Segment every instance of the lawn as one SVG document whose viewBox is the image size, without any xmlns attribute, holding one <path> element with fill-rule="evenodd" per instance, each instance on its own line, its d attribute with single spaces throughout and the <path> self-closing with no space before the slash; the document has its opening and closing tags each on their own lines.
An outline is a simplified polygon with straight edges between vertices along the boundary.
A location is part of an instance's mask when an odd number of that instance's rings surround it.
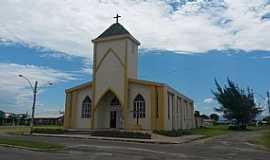
<svg viewBox="0 0 270 160">
<path fill-rule="evenodd" d="M 30 127 L 28 126 L 0 126 L 0 133 L 12 133 L 19 134 L 30 133 Z M 53 125 L 38 125 L 33 127 L 35 128 L 33 129 L 53 129 L 51 130 L 58 129 L 63 129 L 63 126 Z"/>
<path fill-rule="evenodd" d="M 264 131 L 261 136 L 258 137 L 257 142 L 257 143 L 265 146 L 269 148 L 270 148 L 270 129 L 269 129 L 265 131 Z"/>
<path fill-rule="evenodd" d="M 59 144 L 54 144 L 45 142 L 35 141 L 26 140 L 18 139 L 2 138 L 0 138 L 0 145 L 9 145 L 21 147 L 25 147 L 30 148 L 44 150 L 59 150 L 64 148 L 64 146 Z"/>
<path fill-rule="evenodd" d="M 231 130 L 229 130 L 227 125 L 215 125 L 210 127 L 204 128 L 196 128 L 188 130 L 180 130 L 182 129 L 170 131 L 164 130 L 155 130 L 154 133 L 166 136 L 173 137 L 177 137 L 187 135 L 202 135 L 206 137 L 210 137 L 220 135 L 226 134 L 231 132 Z"/>
<path fill-rule="evenodd" d="M 9 126 L 1 126 L 0 129 L 0 133 L 15 133 L 19 134 L 28 133 L 30 132 L 30 128 L 27 126 L 18 126 L 20 127 L 16 126 L 15 127 Z"/>
<path fill-rule="evenodd" d="M 34 128 L 40 128 L 53 129 L 62 129 L 65 127 L 58 125 L 35 125 Z"/>
<path fill-rule="evenodd" d="M 220 135 L 226 134 L 231 132 L 231 130 L 229 130 L 227 125 L 214 125 L 214 126 L 207 128 L 196 128 L 191 130 L 192 134 L 199 135 L 205 135 L 206 137 L 210 137 Z"/>
</svg>

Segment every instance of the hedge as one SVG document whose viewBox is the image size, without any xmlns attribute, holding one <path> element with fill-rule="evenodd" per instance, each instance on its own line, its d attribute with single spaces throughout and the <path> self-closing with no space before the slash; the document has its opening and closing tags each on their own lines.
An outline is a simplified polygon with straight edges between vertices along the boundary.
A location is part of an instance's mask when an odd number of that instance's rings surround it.
<svg viewBox="0 0 270 160">
<path fill-rule="evenodd" d="M 166 136 L 173 137 L 177 137 L 185 135 L 189 135 L 192 134 L 191 130 L 187 130 L 180 129 L 176 130 L 154 130 L 153 133 L 154 133 Z"/>
<path fill-rule="evenodd" d="M 95 131 L 90 134 L 93 136 L 110 137 L 126 138 L 130 138 L 147 139 L 151 139 L 151 134 L 139 132 L 135 132 L 123 131 Z"/>
<path fill-rule="evenodd" d="M 34 133 L 38 133 L 51 134 L 63 134 L 64 133 L 64 129 L 61 129 L 57 128 L 59 129 L 51 128 L 35 128 L 31 131 Z"/>
</svg>

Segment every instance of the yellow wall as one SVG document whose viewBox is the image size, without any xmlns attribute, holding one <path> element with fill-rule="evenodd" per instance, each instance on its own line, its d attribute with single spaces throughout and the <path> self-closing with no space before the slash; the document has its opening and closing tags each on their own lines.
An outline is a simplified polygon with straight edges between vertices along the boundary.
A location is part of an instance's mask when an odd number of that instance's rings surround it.
<svg viewBox="0 0 270 160">
<path fill-rule="evenodd" d="M 70 113 L 71 115 L 71 94 L 66 93 L 65 107 L 64 120 L 64 128 L 67 129 L 71 128 L 71 123 L 70 121 L 71 117 Z"/>
</svg>

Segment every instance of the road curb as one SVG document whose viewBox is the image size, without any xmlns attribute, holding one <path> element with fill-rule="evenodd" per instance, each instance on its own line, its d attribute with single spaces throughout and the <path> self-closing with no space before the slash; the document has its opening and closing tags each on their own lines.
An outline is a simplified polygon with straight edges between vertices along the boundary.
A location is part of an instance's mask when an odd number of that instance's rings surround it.
<svg viewBox="0 0 270 160">
<path fill-rule="evenodd" d="M 106 137 L 96 137 L 92 136 L 87 137 L 77 136 L 61 135 L 45 134 L 33 134 L 32 136 L 37 136 L 50 137 L 69 138 L 86 139 L 103 140 L 111 141 L 128 142 L 142 143 L 159 144 L 179 144 L 184 143 L 186 142 L 169 141 L 157 141 L 152 139 L 152 140 L 135 139 L 118 138 Z M 28 135 L 26 136 L 30 136 L 31 135 Z M 186 143 L 188 143 L 187 141 Z M 190 143 L 190 140 L 189 141 Z"/>
<path fill-rule="evenodd" d="M 126 142 L 141 143 L 158 144 L 180 144 L 189 143 L 198 140 L 206 138 L 205 136 L 196 137 L 189 139 L 181 141 L 172 141 L 149 139 L 135 139 L 127 138 L 109 137 L 104 137 L 88 136 L 72 135 L 63 135 L 47 134 L 43 134 L 35 133 L 31 136 L 37 136 L 50 137 L 66 138 L 83 139 L 87 139 L 100 140 L 111 141 Z M 28 135 L 26 136 L 30 136 L 31 135 Z"/>
</svg>

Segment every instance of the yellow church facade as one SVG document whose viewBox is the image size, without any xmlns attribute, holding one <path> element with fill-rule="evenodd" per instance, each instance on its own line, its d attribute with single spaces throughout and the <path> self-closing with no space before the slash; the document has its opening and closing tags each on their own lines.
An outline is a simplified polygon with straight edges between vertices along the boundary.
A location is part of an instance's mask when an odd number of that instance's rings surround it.
<svg viewBox="0 0 270 160">
<path fill-rule="evenodd" d="M 194 110 L 193 101 L 176 90 L 166 84 L 137 79 L 138 47 L 141 43 L 133 37 L 120 23 L 116 22 L 107 29 L 99 36 L 93 40 L 93 80 L 65 90 L 66 96 L 64 122 L 64 129 L 86 130 L 91 129 L 113 129 L 142 130 L 155 130 L 190 129 L 195 127 L 195 123 L 193 114 Z"/>
</svg>

